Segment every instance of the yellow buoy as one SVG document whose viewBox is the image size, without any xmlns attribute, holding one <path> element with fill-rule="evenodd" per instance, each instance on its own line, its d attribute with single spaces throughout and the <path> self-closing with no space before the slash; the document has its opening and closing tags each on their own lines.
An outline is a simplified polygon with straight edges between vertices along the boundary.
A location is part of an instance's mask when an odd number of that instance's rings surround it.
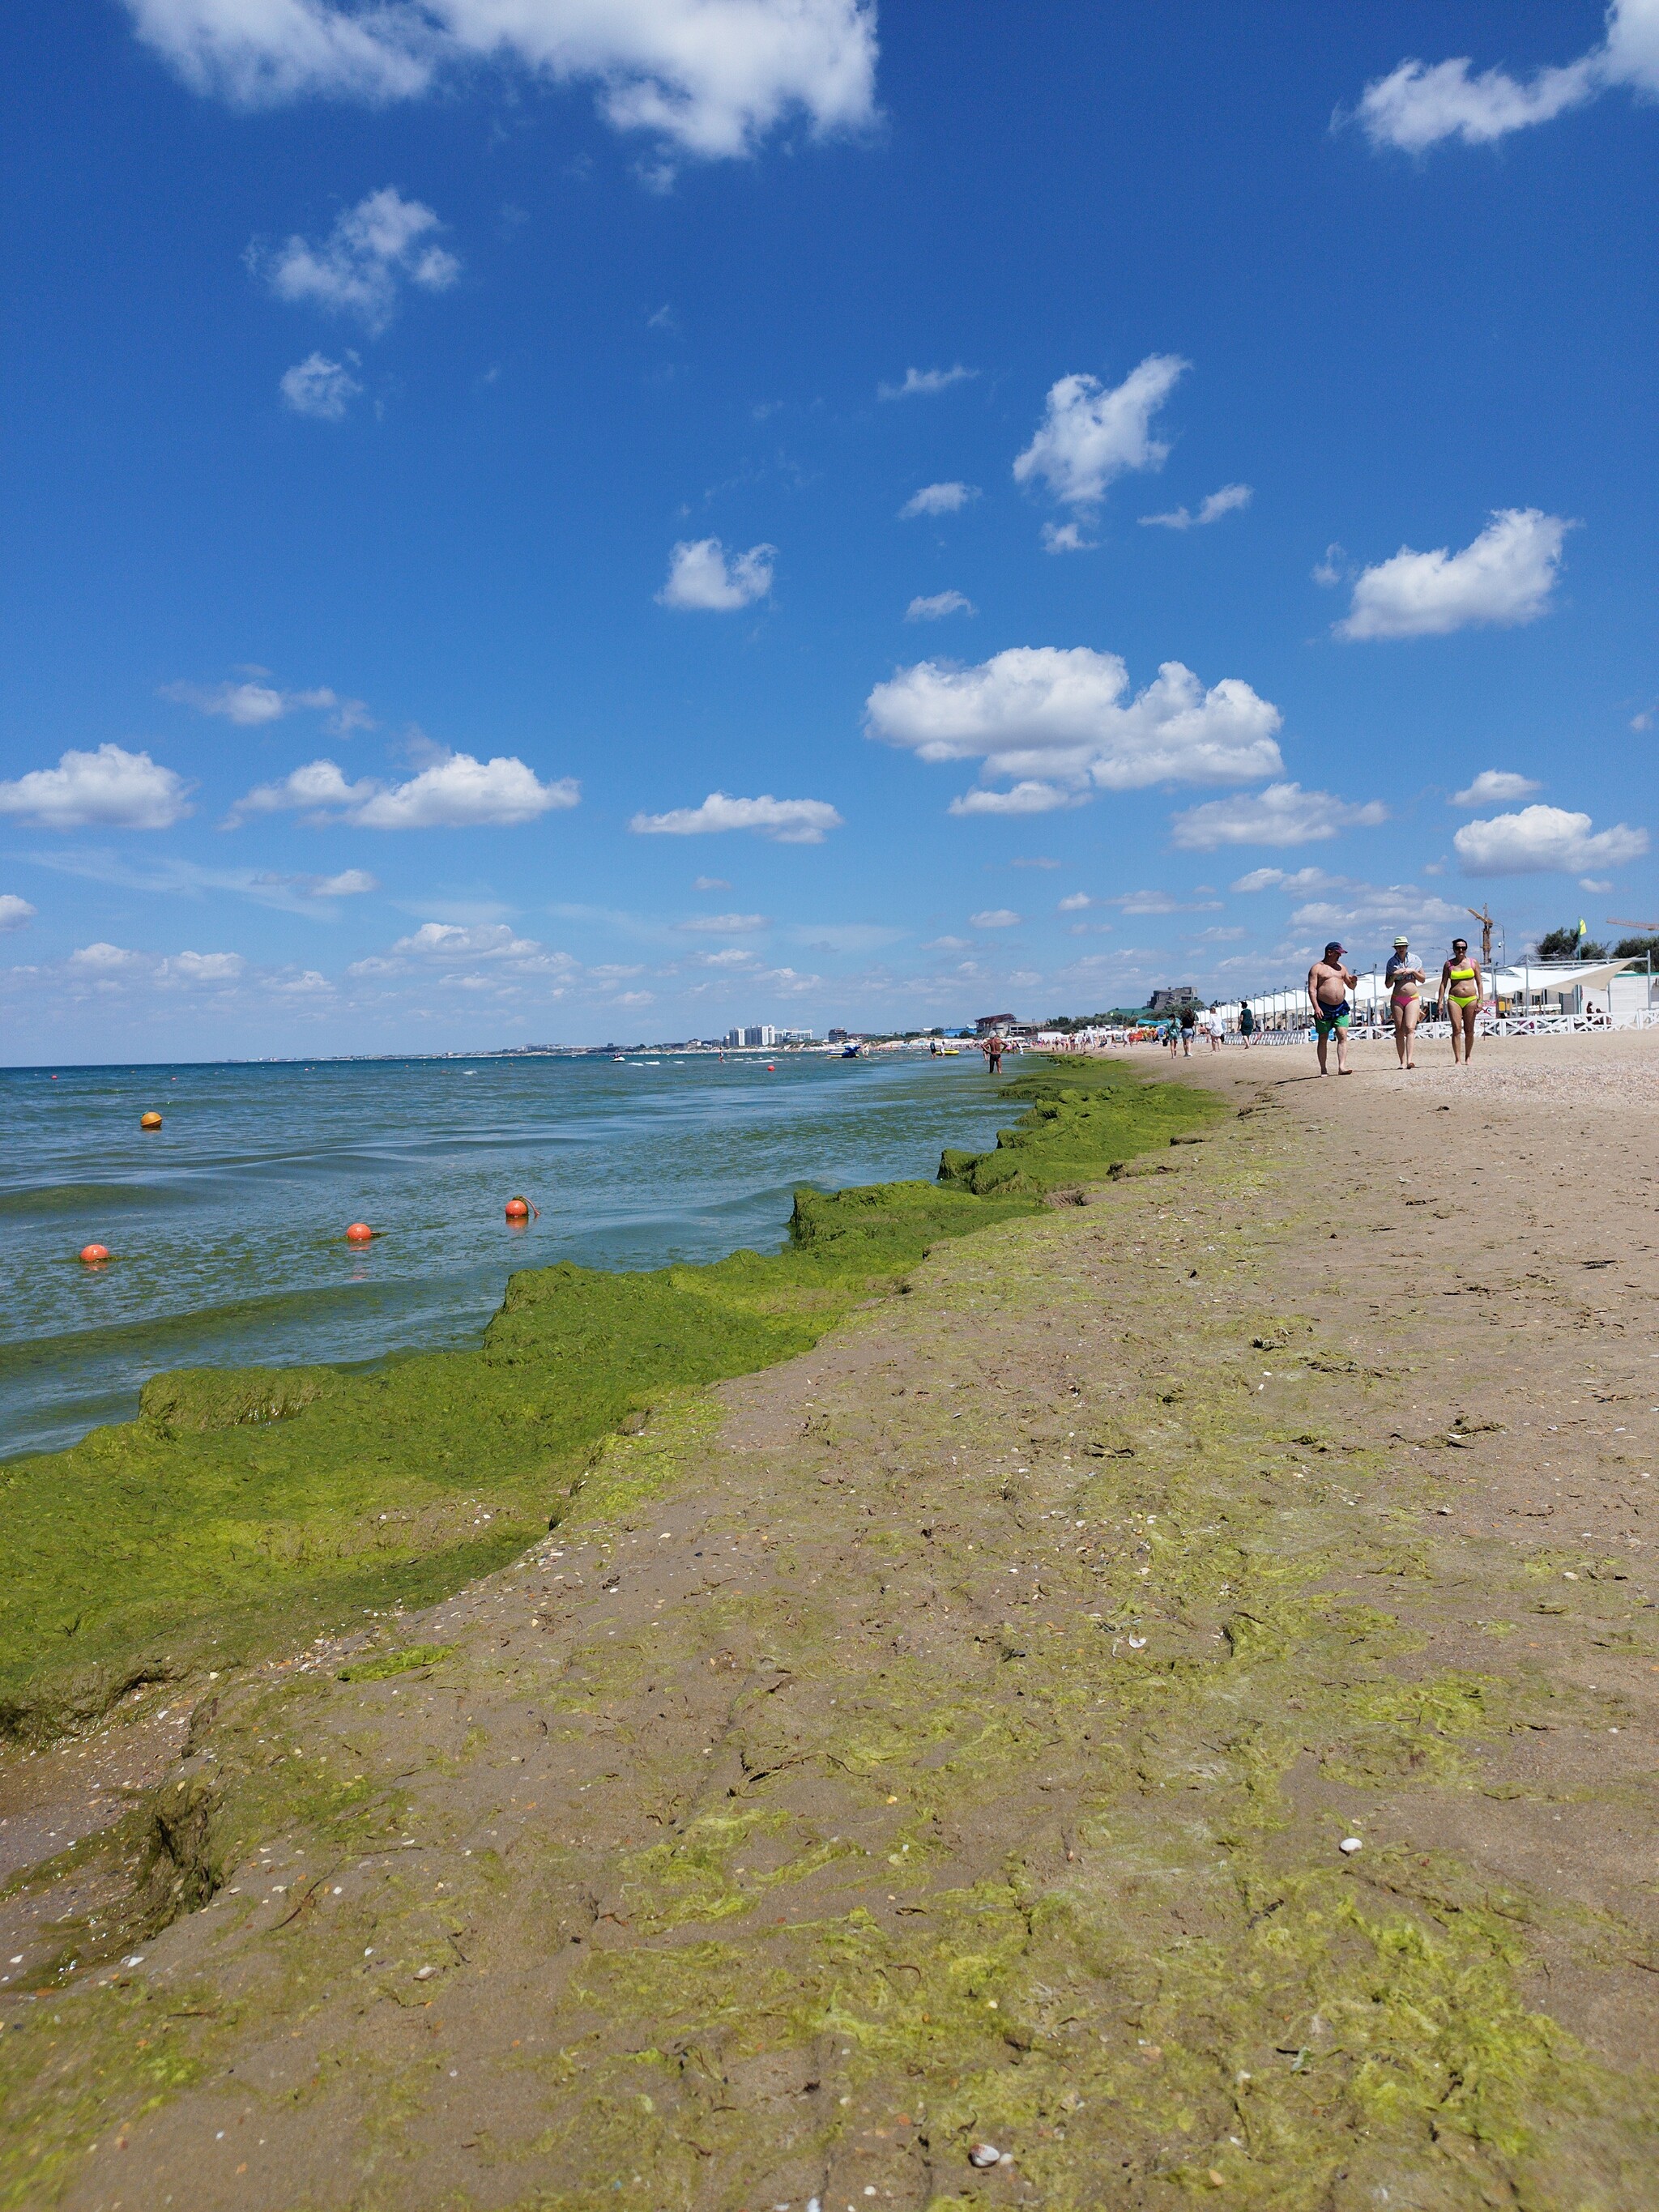
<svg viewBox="0 0 1659 2212">
<path fill-rule="evenodd" d="M 159 1112 L 149 1111 L 141 1115 L 140 1126 L 142 1130 L 148 1131 L 159 1130 L 162 1126 L 162 1116 Z"/>
</svg>

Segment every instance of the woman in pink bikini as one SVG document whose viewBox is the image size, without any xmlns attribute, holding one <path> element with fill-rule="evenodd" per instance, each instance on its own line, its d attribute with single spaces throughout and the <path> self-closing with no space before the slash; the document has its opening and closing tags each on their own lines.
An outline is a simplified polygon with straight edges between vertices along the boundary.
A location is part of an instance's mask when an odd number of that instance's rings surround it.
<svg viewBox="0 0 1659 2212">
<path fill-rule="evenodd" d="M 1386 979 L 1389 990 L 1389 1003 L 1398 1058 L 1402 1069 L 1414 1069 L 1414 1038 L 1420 1012 L 1420 992 L 1426 981 L 1425 971 L 1409 950 L 1408 939 L 1404 934 L 1395 939 L 1393 954 L 1387 964 Z"/>
</svg>

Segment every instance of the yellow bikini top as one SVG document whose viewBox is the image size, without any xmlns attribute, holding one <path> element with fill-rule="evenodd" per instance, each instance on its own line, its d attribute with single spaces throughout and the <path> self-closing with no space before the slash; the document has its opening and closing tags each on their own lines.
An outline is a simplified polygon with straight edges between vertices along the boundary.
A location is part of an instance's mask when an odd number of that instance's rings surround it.
<svg viewBox="0 0 1659 2212">
<path fill-rule="evenodd" d="M 1473 965 L 1468 966 L 1449 966 L 1448 978 L 1449 982 L 1473 981 L 1475 978 L 1476 971 Z"/>
</svg>

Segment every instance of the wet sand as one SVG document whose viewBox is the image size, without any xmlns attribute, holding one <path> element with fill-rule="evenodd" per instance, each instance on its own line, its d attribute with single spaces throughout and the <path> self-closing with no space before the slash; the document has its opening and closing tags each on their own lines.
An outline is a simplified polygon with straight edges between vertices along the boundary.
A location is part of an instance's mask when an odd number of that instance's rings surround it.
<svg viewBox="0 0 1659 2212">
<path fill-rule="evenodd" d="M 339 1681 L 340 1653 L 229 1686 L 195 1714 L 191 1754 L 167 1788 L 145 1896 L 218 1880 L 212 1902 L 137 1942 L 101 1880 L 102 1948 L 67 1875 L 7 1898 L 0 1947 L 27 1960 L 3 2000 L 10 2201 L 98 2208 L 686 2207 L 686 2212 L 992 2204 L 1630 2208 L 1651 2203 L 1659 1999 L 1653 1848 L 1659 1666 L 1651 1564 L 1659 1450 L 1659 1230 L 1653 1213 L 1659 1036 L 1493 1042 L 1462 1075 L 1436 1045 L 1404 1076 L 1389 1046 L 1356 1046 L 1352 1079 L 1317 1080 L 1310 1049 L 1206 1050 L 1172 1073 L 1222 1092 L 1236 1116 L 1048 1214 L 963 1239 L 799 1361 L 666 1405 L 605 1453 L 569 1518 L 523 1563 L 376 1639 L 440 1655 L 387 1680 Z"/>
</svg>

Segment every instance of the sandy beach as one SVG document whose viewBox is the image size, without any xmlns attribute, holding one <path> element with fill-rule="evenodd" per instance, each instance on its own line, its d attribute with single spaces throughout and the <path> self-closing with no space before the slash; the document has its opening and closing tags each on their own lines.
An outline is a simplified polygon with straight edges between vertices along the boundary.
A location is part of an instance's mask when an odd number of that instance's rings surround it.
<svg viewBox="0 0 1659 2212">
<path fill-rule="evenodd" d="M 1318 1080 L 1310 1049 L 1233 1048 L 1155 1071 L 1216 1091 L 1228 1114 L 1105 1182 L 935 1250 L 908 1280 L 785 1365 L 668 1399 L 599 1454 L 571 1514 L 519 1562 L 441 1604 L 191 1695 L 185 1728 L 164 1686 L 89 1739 L 4 1768 L 0 1808 L 32 1838 L 3 1903 L 7 2203 L 93 2209 L 637 2206 L 703 2212 L 1013 2205 L 1625 2209 L 1654 2203 L 1656 1994 L 1654 1491 L 1659 1481 L 1657 1036 L 1492 1042 L 1465 1074 L 1435 1045 L 1406 1076 L 1389 1045 L 1356 1045 L 1351 1079 Z M 34 1867 L 46 1839 L 118 1773 L 143 1815 Z"/>
</svg>

